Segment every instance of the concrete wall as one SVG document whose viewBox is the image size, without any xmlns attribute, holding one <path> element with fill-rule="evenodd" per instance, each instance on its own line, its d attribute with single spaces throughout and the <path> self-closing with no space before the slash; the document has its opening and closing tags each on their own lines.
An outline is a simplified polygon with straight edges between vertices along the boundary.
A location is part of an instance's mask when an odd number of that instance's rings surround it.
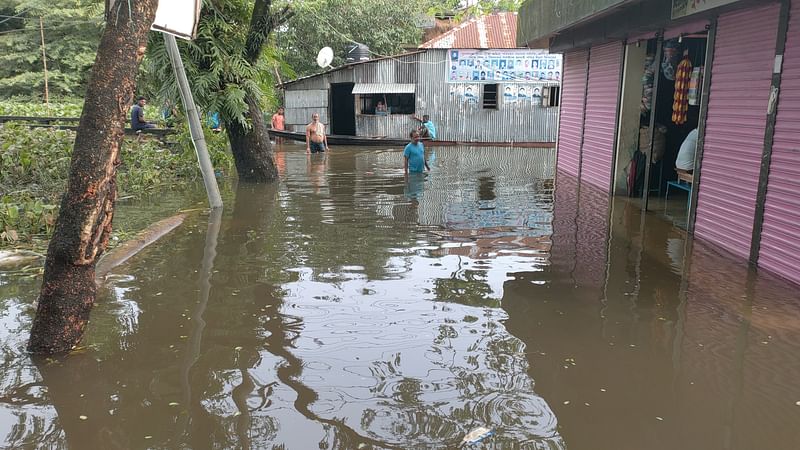
<svg viewBox="0 0 800 450">
<path fill-rule="evenodd" d="M 626 52 L 623 79 L 619 128 L 618 132 L 617 153 L 614 181 L 614 194 L 620 195 L 627 193 L 627 167 L 633 154 L 638 146 L 638 141 L 642 95 L 642 77 L 644 73 L 644 63 L 646 55 L 646 45 L 637 48 L 636 44 L 626 45 Z"/>
<path fill-rule="evenodd" d="M 517 43 L 521 46 L 551 35 L 564 28 L 613 7 L 622 5 L 631 1 L 629 0 L 527 0 L 520 9 L 518 19 Z"/>
</svg>

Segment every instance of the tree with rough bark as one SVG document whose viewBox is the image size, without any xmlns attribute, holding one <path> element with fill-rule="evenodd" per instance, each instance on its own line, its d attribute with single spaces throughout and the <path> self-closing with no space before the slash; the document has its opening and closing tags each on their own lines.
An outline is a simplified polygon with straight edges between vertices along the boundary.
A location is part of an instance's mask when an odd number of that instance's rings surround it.
<svg viewBox="0 0 800 450">
<path fill-rule="evenodd" d="M 75 141 L 67 189 L 62 201 L 54 233 L 48 248 L 44 275 L 28 348 L 34 354 L 50 354 L 67 352 L 76 346 L 83 336 L 96 295 L 95 268 L 97 260 L 107 247 L 111 231 L 117 190 L 116 178 L 128 109 L 134 97 L 135 75 L 147 47 L 147 36 L 154 19 L 158 0 L 108 0 L 109 7 L 103 32 L 85 96 L 84 106 Z"/>
<path fill-rule="evenodd" d="M 264 121 L 262 109 L 265 98 L 265 87 L 271 88 L 275 66 L 280 64 L 270 53 L 274 46 L 270 41 L 273 31 L 287 21 L 293 13 L 289 6 L 275 7 L 272 0 L 205 0 L 202 9 L 197 37 L 193 42 L 179 42 L 188 77 L 199 106 L 205 113 L 218 112 L 226 129 L 240 181 L 261 182 L 274 180 L 278 176 L 267 131 L 268 126 Z M 159 97 L 177 99 L 177 92 L 162 39 L 151 39 L 144 69 L 150 86 L 157 86 Z M 265 53 L 269 60 L 264 62 Z"/>
</svg>

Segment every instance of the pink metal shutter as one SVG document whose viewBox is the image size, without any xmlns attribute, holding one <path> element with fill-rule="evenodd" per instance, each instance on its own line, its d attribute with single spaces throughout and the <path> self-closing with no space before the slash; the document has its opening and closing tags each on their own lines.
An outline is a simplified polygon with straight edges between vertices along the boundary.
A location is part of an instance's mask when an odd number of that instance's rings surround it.
<svg viewBox="0 0 800 450">
<path fill-rule="evenodd" d="M 581 142 L 583 131 L 583 122 L 585 102 L 586 76 L 588 57 L 588 50 L 582 49 L 565 53 L 564 60 L 558 139 L 557 169 L 576 177 L 578 176 Z"/>
<path fill-rule="evenodd" d="M 774 3 L 766 6 L 724 14 L 719 18 L 714 58 L 711 69 L 711 84 L 700 178 L 695 229 L 696 236 L 716 244 L 742 258 L 748 258 L 751 244 L 756 197 L 765 130 L 768 101 L 770 91 L 780 4 Z"/>
<path fill-rule="evenodd" d="M 590 48 L 590 54 L 583 141 L 581 171 L 581 180 L 587 182 L 605 192 L 609 191 L 611 185 L 612 167 L 615 139 L 617 131 L 616 127 L 620 85 L 623 48 L 622 43 L 618 41 Z"/>
<path fill-rule="evenodd" d="M 792 7 L 785 51 L 780 94 L 767 193 L 759 259 L 759 266 L 775 272 L 795 282 L 800 282 L 800 2 L 794 1 Z"/>
</svg>

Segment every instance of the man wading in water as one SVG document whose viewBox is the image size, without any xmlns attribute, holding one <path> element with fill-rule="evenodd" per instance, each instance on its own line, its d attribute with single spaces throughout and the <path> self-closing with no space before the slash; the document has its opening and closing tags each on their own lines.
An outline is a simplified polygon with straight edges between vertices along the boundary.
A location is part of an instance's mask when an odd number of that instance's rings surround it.
<svg viewBox="0 0 800 450">
<path fill-rule="evenodd" d="M 314 153 L 323 152 L 328 148 L 327 141 L 327 137 L 325 133 L 325 126 L 319 120 L 319 113 L 312 113 L 312 122 L 307 125 L 306 130 L 306 142 L 307 144 L 306 153 Z"/>
</svg>

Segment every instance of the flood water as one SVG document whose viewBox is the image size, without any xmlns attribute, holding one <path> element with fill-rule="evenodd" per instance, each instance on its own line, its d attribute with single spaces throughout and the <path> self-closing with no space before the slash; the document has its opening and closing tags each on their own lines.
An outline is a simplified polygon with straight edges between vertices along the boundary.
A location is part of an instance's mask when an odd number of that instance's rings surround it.
<svg viewBox="0 0 800 450">
<path fill-rule="evenodd" d="M 227 186 L 223 213 L 192 212 L 184 225 L 115 270 L 102 288 L 82 347 L 66 359 L 31 360 L 24 351 L 40 280 L 0 276 L 0 333 L 3 355 L 0 383 L 0 444 L 5 448 L 135 449 L 151 448 L 406 449 L 458 448 L 465 433 L 482 425 L 496 432 L 474 448 L 575 449 L 800 449 L 800 303 L 798 287 L 749 268 L 697 243 L 687 242 L 683 231 L 621 199 L 610 199 L 562 175 L 554 182 L 554 149 L 442 148 L 430 150 L 433 172 L 403 179 L 401 150 L 337 148 L 331 154 L 306 156 L 301 146 L 286 145 L 275 150 L 283 182 L 266 186 Z M 119 220 L 141 218 L 145 211 L 160 211 L 155 220 L 180 209 L 202 206 L 203 190 L 120 206 Z"/>
</svg>

